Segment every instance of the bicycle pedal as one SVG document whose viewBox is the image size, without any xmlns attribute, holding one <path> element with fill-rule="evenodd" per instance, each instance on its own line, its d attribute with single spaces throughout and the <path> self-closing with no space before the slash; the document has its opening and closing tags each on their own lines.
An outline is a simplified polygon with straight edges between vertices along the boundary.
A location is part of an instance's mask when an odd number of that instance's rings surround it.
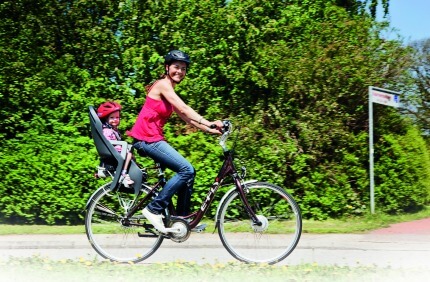
<svg viewBox="0 0 430 282">
<path fill-rule="evenodd" d="M 199 233 L 205 230 L 207 226 L 207 224 L 202 224 L 197 226 L 190 231 L 195 232 Z"/>
</svg>

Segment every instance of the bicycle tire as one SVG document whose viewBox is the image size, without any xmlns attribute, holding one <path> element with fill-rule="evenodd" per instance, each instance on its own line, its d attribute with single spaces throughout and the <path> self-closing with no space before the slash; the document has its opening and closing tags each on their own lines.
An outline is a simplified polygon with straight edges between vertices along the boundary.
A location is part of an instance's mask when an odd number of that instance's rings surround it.
<svg viewBox="0 0 430 282">
<path fill-rule="evenodd" d="M 245 194 L 249 204 L 263 224 L 262 226 L 253 226 L 252 221 L 246 210 L 237 190 L 233 188 L 220 204 L 220 208 L 217 216 L 218 232 L 223 245 L 231 255 L 242 262 L 251 263 L 261 263 L 274 264 L 279 262 L 286 258 L 295 248 L 299 242 L 302 230 L 302 224 L 301 213 L 299 207 L 291 195 L 280 187 L 273 184 L 262 182 L 256 182 L 245 184 Z"/>
<path fill-rule="evenodd" d="M 150 257 L 160 246 L 163 241 L 163 236 L 153 231 L 152 225 L 146 224 L 146 220 L 143 215 L 137 214 L 128 220 L 130 224 L 124 223 L 124 216 L 138 201 L 142 196 L 116 191 L 110 191 L 110 182 L 99 188 L 91 197 L 88 203 L 85 218 L 85 228 L 88 239 L 91 245 L 99 255 L 106 259 L 113 261 L 124 263 L 138 263 Z"/>
</svg>

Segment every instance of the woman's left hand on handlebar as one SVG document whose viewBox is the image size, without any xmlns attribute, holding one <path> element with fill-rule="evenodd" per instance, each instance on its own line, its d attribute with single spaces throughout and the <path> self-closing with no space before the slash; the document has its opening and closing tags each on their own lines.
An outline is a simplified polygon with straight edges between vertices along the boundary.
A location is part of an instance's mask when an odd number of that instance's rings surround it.
<svg viewBox="0 0 430 282">
<path fill-rule="evenodd" d="M 223 122 L 219 120 L 216 120 L 211 123 L 211 127 L 212 127 L 213 124 L 214 126 L 215 124 L 216 128 L 209 128 L 207 130 L 208 133 L 215 134 L 222 134 L 223 124 Z"/>
</svg>

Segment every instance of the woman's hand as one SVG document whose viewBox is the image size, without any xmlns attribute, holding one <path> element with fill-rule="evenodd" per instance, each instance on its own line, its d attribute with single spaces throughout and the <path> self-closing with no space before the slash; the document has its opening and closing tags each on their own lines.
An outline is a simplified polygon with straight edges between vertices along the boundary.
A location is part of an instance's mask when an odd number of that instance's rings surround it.
<svg viewBox="0 0 430 282">
<path fill-rule="evenodd" d="M 213 124 L 214 126 L 215 124 L 216 128 L 209 128 L 208 126 L 207 132 L 213 134 L 222 134 L 221 129 L 222 131 L 223 126 L 223 122 L 219 120 L 215 121 L 214 121 L 210 123 L 212 127 Z"/>
</svg>

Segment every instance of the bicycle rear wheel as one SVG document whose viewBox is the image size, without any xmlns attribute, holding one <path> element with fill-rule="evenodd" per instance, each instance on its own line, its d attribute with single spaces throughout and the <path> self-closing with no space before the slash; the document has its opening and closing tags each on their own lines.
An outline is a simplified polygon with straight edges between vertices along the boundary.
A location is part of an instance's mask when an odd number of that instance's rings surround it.
<svg viewBox="0 0 430 282">
<path fill-rule="evenodd" d="M 141 197 L 129 193 L 113 192 L 109 190 L 110 182 L 97 190 L 90 199 L 87 208 L 85 219 L 85 227 L 87 236 L 93 248 L 103 257 L 112 261 L 123 262 L 131 262 L 136 263 L 144 260 L 151 256 L 159 247 L 163 241 L 163 237 L 157 233 L 154 233 L 152 225 L 146 223 L 143 215 L 137 214 L 128 220 L 124 218 L 127 212 L 135 205 Z"/>
<path fill-rule="evenodd" d="M 272 184 L 261 182 L 246 184 L 245 195 L 250 205 L 263 225 L 255 226 L 250 218 L 240 197 L 238 191 L 232 190 L 225 198 L 220 207 L 217 218 L 219 236 L 224 246 L 232 256 L 241 261 L 249 263 L 261 263 L 274 264 L 286 258 L 295 248 L 300 238 L 302 229 L 302 222 L 300 210 L 297 204 L 289 193 L 277 186 Z"/>
</svg>

